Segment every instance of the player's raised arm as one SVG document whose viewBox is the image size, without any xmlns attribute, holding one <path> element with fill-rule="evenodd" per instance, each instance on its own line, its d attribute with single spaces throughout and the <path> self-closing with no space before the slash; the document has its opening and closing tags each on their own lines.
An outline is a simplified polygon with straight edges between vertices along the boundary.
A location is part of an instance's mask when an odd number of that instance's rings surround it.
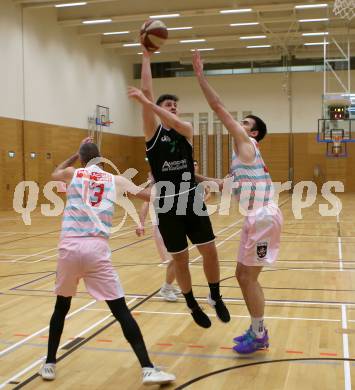
<svg viewBox="0 0 355 390">
<path fill-rule="evenodd" d="M 150 59 L 151 53 L 146 50 L 143 45 L 143 50 L 141 76 L 141 89 L 144 94 L 149 101 L 154 102 L 153 85 L 152 81 L 151 64 Z M 147 106 L 143 105 L 142 109 L 143 123 L 143 127 L 146 141 L 149 141 L 153 136 L 157 128 L 158 122 L 156 117 L 153 111 Z"/>
<path fill-rule="evenodd" d="M 75 168 L 71 166 L 80 158 L 79 153 L 80 149 L 79 147 L 79 151 L 60 164 L 56 167 L 52 174 L 52 179 L 54 180 L 63 181 L 67 183 L 68 185 L 72 179 L 75 169 Z M 81 142 L 80 146 L 87 143 L 92 143 L 92 140 L 93 141 L 91 137 L 87 137 Z"/>
<path fill-rule="evenodd" d="M 240 123 L 235 120 L 225 107 L 217 93 L 214 90 L 208 83 L 203 71 L 203 64 L 199 52 L 195 51 L 193 58 L 193 63 L 194 71 L 203 92 L 210 107 L 217 115 L 233 138 L 235 147 L 236 148 L 241 159 L 246 162 L 252 161 L 255 156 L 255 151 L 251 141 L 250 140 L 248 135 Z"/>
<path fill-rule="evenodd" d="M 145 108 L 150 110 L 158 116 L 165 125 L 176 130 L 179 133 L 184 136 L 192 143 L 193 135 L 193 129 L 191 124 L 187 122 L 183 121 L 175 114 L 163 108 L 149 100 L 142 91 L 134 87 L 129 87 L 128 96 L 142 104 Z"/>
</svg>

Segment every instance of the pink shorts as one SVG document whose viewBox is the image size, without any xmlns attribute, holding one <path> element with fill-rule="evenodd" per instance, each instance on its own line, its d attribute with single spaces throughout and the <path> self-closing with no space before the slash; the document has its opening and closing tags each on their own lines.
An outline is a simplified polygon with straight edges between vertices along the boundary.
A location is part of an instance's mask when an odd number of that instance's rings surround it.
<svg viewBox="0 0 355 390">
<path fill-rule="evenodd" d="M 99 237 L 68 237 L 62 239 L 59 245 L 59 255 L 57 267 L 57 273 L 55 289 L 55 294 L 67 297 L 75 295 L 79 281 L 82 277 L 90 295 L 97 300 L 113 300 L 123 297 L 124 293 L 117 274 L 112 265 L 111 260 L 111 251 L 107 240 Z"/>
<path fill-rule="evenodd" d="M 283 218 L 280 210 L 277 206 L 269 205 L 271 206 L 264 207 L 256 211 L 255 215 L 246 217 L 243 225 L 238 256 L 238 261 L 244 265 L 249 266 L 266 266 L 271 265 L 276 261 L 279 250 L 281 230 L 283 222 Z"/>
</svg>

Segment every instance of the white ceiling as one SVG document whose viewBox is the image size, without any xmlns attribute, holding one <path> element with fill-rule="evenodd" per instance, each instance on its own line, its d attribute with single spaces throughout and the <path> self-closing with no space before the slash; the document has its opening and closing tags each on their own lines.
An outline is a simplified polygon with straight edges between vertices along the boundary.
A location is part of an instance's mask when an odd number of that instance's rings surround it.
<svg viewBox="0 0 355 390">
<path fill-rule="evenodd" d="M 327 40 L 332 43 L 327 48 L 335 47 L 334 40 L 341 45 L 355 41 L 355 18 L 350 22 L 333 15 L 333 2 L 302 0 L 289 1 L 265 0 L 177 0 L 173 1 L 161 0 L 23 0 L 12 0 L 26 7 L 38 8 L 52 7 L 56 4 L 86 1 L 86 5 L 56 9 L 59 24 L 66 28 L 74 28 L 81 37 L 98 36 L 101 40 L 101 44 L 109 50 L 115 50 L 121 55 L 135 55 L 139 58 L 140 47 L 124 47 L 122 44 L 138 42 L 140 26 L 152 15 L 179 13 L 179 17 L 162 19 L 168 27 L 193 27 L 189 30 L 169 31 L 169 38 L 158 54 L 154 56 L 154 61 L 190 61 L 192 48 L 213 48 L 214 50 L 204 52 L 204 58 L 210 61 L 232 61 L 281 58 L 281 54 L 289 54 L 301 58 L 323 57 L 323 46 L 304 46 L 304 43 L 323 42 L 323 36 L 303 36 L 302 33 L 321 32 L 328 32 Z M 86 25 L 81 22 L 103 18 L 113 19 L 111 23 Z M 252 8 L 251 12 L 228 14 L 221 14 L 220 10 Z M 309 5 L 320 4 L 329 4 L 324 8 L 296 9 L 295 5 Z M 267 35 L 265 39 L 254 39 L 240 40 L 241 36 Z M 327 17 L 328 21 L 308 22 L 300 22 L 301 19 L 314 19 Z M 129 31 L 129 34 L 104 36 L 105 32 Z M 206 39 L 201 43 L 180 43 L 185 39 Z M 247 23 L 249 22 L 259 23 L 255 25 L 230 27 L 231 23 Z M 246 48 L 254 45 L 271 45 L 271 48 Z"/>
</svg>

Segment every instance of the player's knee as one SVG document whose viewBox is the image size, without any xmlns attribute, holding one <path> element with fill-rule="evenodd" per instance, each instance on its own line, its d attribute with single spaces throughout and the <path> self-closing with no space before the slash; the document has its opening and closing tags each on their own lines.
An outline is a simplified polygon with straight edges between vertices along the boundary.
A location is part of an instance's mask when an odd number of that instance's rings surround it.
<svg viewBox="0 0 355 390">
<path fill-rule="evenodd" d="M 235 275 L 240 286 L 246 286 L 248 284 L 249 280 L 248 274 L 243 270 L 237 268 Z"/>
</svg>

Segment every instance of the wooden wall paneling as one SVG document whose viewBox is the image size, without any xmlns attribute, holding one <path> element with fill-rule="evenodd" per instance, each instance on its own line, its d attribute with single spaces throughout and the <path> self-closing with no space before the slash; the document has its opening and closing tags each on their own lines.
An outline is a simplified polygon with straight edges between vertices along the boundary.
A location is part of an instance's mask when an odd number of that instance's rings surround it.
<svg viewBox="0 0 355 390">
<path fill-rule="evenodd" d="M 227 134 L 223 134 L 222 139 L 222 148 L 223 152 L 222 153 L 222 174 L 224 178 L 228 173 L 229 173 L 230 169 L 231 162 L 229 154 L 229 135 Z"/>
<path fill-rule="evenodd" d="M 1 176 L 0 185 L 0 210 L 12 209 L 13 205 L 13 195 L 17 184 L 24 180 L 23 144 L 23 128 L 22 121 L 14 119 L 0 117 L 0 178 Z M 15 151 L 15 157 L 11 159 L 8 155 L 9 151 Z"/>
<path fill-rule="evenodd" d="M 260 148 L 264 161 L 268 168 L 272 177 L 273 181 L 278 182 L 284 182 L 288 180 L 289 156 L 289 134 L 284 133 L 282 134 L 268 134 L 260 143 Z"/>
<path fill-rule="evenodd" d="M 208 176 L 211 177 L 215 177 L 215 136 L 210 134 L 208 136 L 208 152 L 207 156 L 208 160 Z"/>
</svg>

